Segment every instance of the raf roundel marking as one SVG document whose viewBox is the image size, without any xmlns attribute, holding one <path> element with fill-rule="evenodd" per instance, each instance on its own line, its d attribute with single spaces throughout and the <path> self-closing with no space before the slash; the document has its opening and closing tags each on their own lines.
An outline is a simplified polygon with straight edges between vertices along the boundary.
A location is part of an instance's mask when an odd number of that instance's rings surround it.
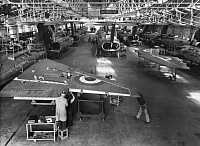
<svg viewBox="0 0 200 146">
<path fill-rule="evenodd" d="M 78 79 L 83 83 L 90 84 L 94 84 L 102 82 L 101 81 L 101 80 L 96 79 L 92 77 L 86 76 L 82 76 Z"/>
</svg>

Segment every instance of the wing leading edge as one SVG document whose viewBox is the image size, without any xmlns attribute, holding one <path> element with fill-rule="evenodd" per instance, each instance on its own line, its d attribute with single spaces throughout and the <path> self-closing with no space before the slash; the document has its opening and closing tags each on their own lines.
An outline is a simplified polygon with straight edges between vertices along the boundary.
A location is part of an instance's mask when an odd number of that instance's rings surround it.
<svg viewBox="0 0 200 146">
<path fill-rule="evenodd" d="M 176 57 L 172 57 L 160 55 L 154 55 L 150 53 L 150 49 L 145 49 L 147 50 L 134 50 L 138 53 L 138 57 L 146 59 L 152 62 L 157 63 L 164 66 L 171 68 L 184 69 L 189 69 L 189 67 L 179 59 Z"/>
<path fill-rule="evenodd" d="M 84 72 L 79 69 L 74 69 L 66 65 L 50 60 L 41 60 L 26 70 L 21 74 L 2 89 L 0 93 L 2 97 L 14 97 L 15 99 L 30 100 L 55 100 L 60 94 L 64 90 L 68 90 L 72 92 L 88 93 L 95 94 L 115 95 L 124 96 L 138 96 L 138 92 L 134 89 L 130 89 L 124 85 L 121 84 L 115 81 L 112 81 L 108 79 L 91 74 Z"/>
</svg>

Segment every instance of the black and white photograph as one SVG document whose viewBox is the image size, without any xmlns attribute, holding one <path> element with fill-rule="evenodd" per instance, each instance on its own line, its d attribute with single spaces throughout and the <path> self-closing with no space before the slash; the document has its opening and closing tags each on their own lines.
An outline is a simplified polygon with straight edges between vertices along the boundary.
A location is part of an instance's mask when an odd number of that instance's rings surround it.
<svg viewBox="0 0 200 146">
<path fill-rule="evenodd" d="M 0 0 L 0 146 L 200 146 L 200 0 Z"/>
</svg>

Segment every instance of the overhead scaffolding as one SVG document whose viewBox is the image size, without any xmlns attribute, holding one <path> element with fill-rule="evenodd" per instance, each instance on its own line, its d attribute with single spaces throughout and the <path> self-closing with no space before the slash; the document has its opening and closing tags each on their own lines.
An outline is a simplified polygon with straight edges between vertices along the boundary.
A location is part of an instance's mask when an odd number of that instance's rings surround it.
<svg viewBox="0 0 200 146">
<path fill-rule="evenodd" d="M 150 22 L 154 23 L 165 22 L 170 22 L 185 25 L 194 25 L 199 26 L 200 16 L 200 0 L 8 0 L 4 0 L 2 5 L 9 4 L 12 6 L 17 6 L 14 10 L 18 12 L 15 17 L 19 17 L 21 21 L 45 21 L 43 20 L 52 21 L 58 21 L 64 19 L 71 19 L 75 17 L 82 17 L 80 16 L 88 17 L 89 7 L 94 7 L 95 9 L 104 10 L 108 9 L 108 7 L 112 5 L 118 11 L 118 15 L 109 15 L 109 20 L 110 19 L 116 19 L 121 17 L 126 18 L 131 21 L 138 22 Z M 108 17 L 107 15 L 102 15 L 99 13 L 98 17 Z M 89 15 L 92 16 L 92 13 Z M 97 15 L 94 16 L 97 17 Z"/>
</svg>

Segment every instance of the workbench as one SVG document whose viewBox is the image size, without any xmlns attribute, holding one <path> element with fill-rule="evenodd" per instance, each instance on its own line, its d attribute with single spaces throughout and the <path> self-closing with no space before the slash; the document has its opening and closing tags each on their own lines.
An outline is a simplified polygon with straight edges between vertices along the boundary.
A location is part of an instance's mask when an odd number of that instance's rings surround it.
<svg viewBox="0 0 200 146">
<path fill-rule="evenodd" d="M 32 140 L 36 142 L 38 140 L 53 140 L 55 143 L 56 137 L 57 128 L 56 123 L 55 116 L 45 116 L 45 119 L 51 119 L 50 122 L 40 122 L 36 123 L 36 122 L 31 123 L 27 123 L 26 125 L 27 139 L 28 140 Z"/>
</svg>

